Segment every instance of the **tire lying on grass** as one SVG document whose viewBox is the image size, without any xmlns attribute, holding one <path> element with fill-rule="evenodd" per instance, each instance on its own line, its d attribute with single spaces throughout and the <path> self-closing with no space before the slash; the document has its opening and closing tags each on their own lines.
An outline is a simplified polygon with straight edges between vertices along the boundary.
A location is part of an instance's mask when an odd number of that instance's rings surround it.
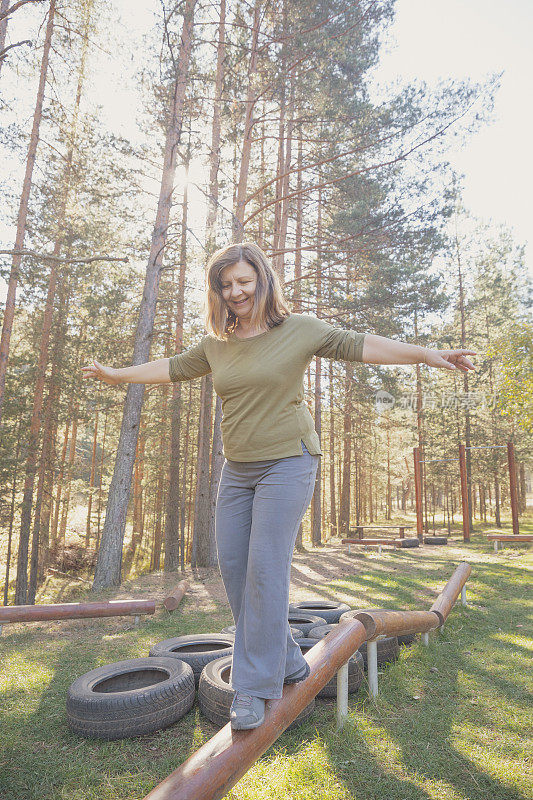
<svg viewBox="0 0 533 800">
<path fill-rule="evenodd" d="M 314 626 L 320 624 L 326 624 L 325 619 L 321 616 L 315 615 L 311 613 L 303 611 L 294 611 L 289 610 L 288 619 L 290 625 L 300 629 L 301 629 L 305 638 L 308 634 L 308 630 Z"/>
<path fill-rule="evenodd" d="M 229 682 L 232 656 L 224 656 L 208 663 L 202 671 L 198 688 L 198 704 L 201 712 L 214 724 L 221 727 L 227 724 L 230 720 L 230 707 L 235 693 Z M 315 698 L 305 707 L 286 730 L 289 730 L 299 725 L 307 719 L 315 708 Z"/>
<path fill-rule="evenodd" d="M 326 624 L 334 623 L 338 622 L 342 613 L 349 611 L 351 607 L 345 603 L 341 602 L 322 600 L 305 600 L 289 604 L 289 612 L 297 614 L 303 611 L 318 615 L 325 620 Z"/>
<path fill-rule="evenodd" d="M 72 731 L 84 737 L 110 740 L 126 738 L 142 735 L 163 729 L 176 722 L 190 710 L 195 701 L 195 686 L 192 668 L 183 662 L 173 658 L 139 658 L 112 663 L 96 668 L 77 678 L 71 685 L 67 693 L 66 705 L 68 724 Z"/>
<path fill-rule="evenodd" d="M 364 676 L 364 663 L 362 655 L 359 651 L 355 651 L 348 661 L 348 694 L 355 693 L 361 686 Z M 335 674 L 315 696 L 319 698 L 337 698 L 337 674 Z M 302 638 L 297 641 L 304 655 L 309 649 L 317 644 L 319 640 L 314 640 L 310 638 Z"/>
<path fill-rule="evenodd" d="M 196 689 L 198 686 L 201 672 L 207 663 L 224 655 L 232 655 L 233 651 L 234 635 L 223 633 L 198 633 L 200 634 L 184 635 L 167 639 L 153 645 L 149 652 L 149 657 L 176 658 L 191 666 L 194 676 Z"/>
</svg>

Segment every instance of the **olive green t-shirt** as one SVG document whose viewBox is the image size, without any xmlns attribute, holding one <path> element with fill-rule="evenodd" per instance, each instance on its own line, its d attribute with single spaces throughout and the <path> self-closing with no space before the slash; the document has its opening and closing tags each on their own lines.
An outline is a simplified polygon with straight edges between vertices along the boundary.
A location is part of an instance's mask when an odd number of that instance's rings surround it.
<svg viewBox="0 0 533 800">
<path fill-rule="evenodd" d="M 275 459 L 302 454 L 301 439 L 311 454 L 321 455 L 320 440 L 315 430 L 313 418 L 304 399 L 303 377 L 309 364 L 315 355 L 336 360 L 361 361 L 365 334 L 337 328 L 321 319 L 306 314 L 292 313 L 280 323 L 266 332 L 241 340 L 233 332 L 225 342 L 210 334 L 205 335 L 198 344 L 169 359 L 169 373 L 171 381 L 184 381 L 212 372 L 215 391 L 221 398 L 223 415 L 221 426 L 224 456 L 228 460 L 245 462 Z"/>
</svg>

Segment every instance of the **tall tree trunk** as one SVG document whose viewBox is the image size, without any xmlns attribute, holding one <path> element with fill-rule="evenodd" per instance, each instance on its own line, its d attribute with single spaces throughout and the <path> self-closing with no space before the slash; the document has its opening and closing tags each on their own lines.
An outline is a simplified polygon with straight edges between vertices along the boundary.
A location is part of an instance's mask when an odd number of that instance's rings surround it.
<svg viewBox="0 0 533 800">
<path fill-rule="evenodd" d="M 189 396 L 187 406 L 187 413 L 185 429 L 185 453 L 183 469 L 182 495 L 180 505 L 181 510 L 180 521 L 180 567 L 183 573 L 188 557 L 188 546 L 186 542 L 186 524 L 190 517 L 190 498 L 192 494 L 192 489 L 188 491 L 187 475 L 190 446 L 190 420 L 192 404 L 192 383 L 189 381 Z M 187 506 L 187 498 L 189 498 L 189 506 Z"/>
<path fill-rule="evenodd" d="M 242 242 L 244 238 L 244 222 L 252 139 L 252 131 L 254 123 L 254 110 L 256 99 L 254 95 L 256 90 L 255 83 L 257 75 L 259 21 L 262 0 L 255 0 L 254 15 L 247 86 L 246 94 L 244 128 L 239 176 L 236 191 L 235 209 L 233 219 L 233 242 Z"/>
<path fill-rule="evenodd" d="M 352 413 L 353 370 L 352 362 L 346 362 L 345 371 L 345 404 L 343 418 L 343 448 L 342 471 L 339 511 L 339 524 L 341 536 L 346 538 L 349 534 L 350 516 L 350 481 L 351 457 Z"/>
<path fill-rule="evenodd" d="M 295 227 L 295 255 L 294 278 L 292 295 L 293 309 L 295 313 L 302 313 L 301 294 L 302 252 L 303 206 L 302 175 L 303 165 L 302 131 L 300 125 L 299 129 L 297 159 L 298 163 L 297 180 L 296 216 Z"/>
<path fill-rule="evenodd" d="M 330 537 L 339 535 L 338 534 L 335 482 L 335 459 L 336 443 L 334 417 L 334 384 L 332 359 L 329 359 L 329 440 L 329 477 L 330 499 L 330 512 L 329 516 L 330 532 Z"/>
<path fill-rule="evenodd" d="M 213 396 L 212 375 L 207 375 L 202 378 L 202 387 L 200 407 L 199 442 L 197 480 L 193 536 L 193 549 L 192 566 L 210 567 L 217 565 L 217 560 L 213 526 L 211 524 L 210 481 L 210 451 L 212 424 L 212 400 Z"/>
<path fill-rule="evenodd" d="M 322 544 L 321 535 L 321 513 L 322 495 L 321 491 L 322 463 L 323 457 L 319 457 L 313 496 L 311 502 L 311 541 L 313 546 L 317 547 Z M 318 202 L 317 227 L 317 246 L 316 279 L 317 317 L 321 317 L 322 284 L 321 280 L 322 252 L 321 244 L 322 236 L 322 191 L 319 189 Z M 322 432 L 322 416 L 321 412 L 322 404 L 321 375 L 321 357 L 315 356 L 315 402 L 314 415 L 315 427 L 320 441 Z"/>
<path fill-rule="evenodd" d="M 9 517 L 8 542 L 7 546 L 5 580 L 4 585 L 3 602 L 4 606 L 8 604 L 8 598 L 10 574 L 10 568 L 12 548 L 12 537 L 13 533 L 17 488 L 17 471 L 22 438 L 20 435 L 20 429 L 22 425 L 22 417 L 19 417 L 15 434 L 15 439 L 17 443 L 17 447 L 13 467 L 12 489 L 11 494 L 11 501 Z"/>
<path fill-rule="evenodd" d="M 41 62 L 40 76 L 26 165 L 22 191 L 17 218 L 17 229 L 14 248 L 15 252 L 23 250 L 30 193 L 32 184 L 32 177 L 39 138 L 39 133 L 46 80 L 53 29 L 55 12 L 56 0 L 51 0 Z M 0 422 L 1 424 L 7 365 L 15 310 L 17 286 L 22 255 L 14 254 L 9 279 L 3 318 L 2 333 L 0 341 Z M 27 581 L 21 571 L 20 581 L 17 574 L 17 603 L 25 602 L 27 590 Z M 27 564 L 28 550 L 29 524 L 27 530 L 27 535 L 19 546 L 19 564 Z"/>
<path fill-rule="evenodd" d="M 416 385 L 417 407 L 417 425 L 418 443 L 420 458 L 423 463 L 420 466 L 422 488 L 424 505 L 424 531 L 428 534 L 427 497 L 426 482 L 425 455 L 424 430 L 424 416 L 422 386 L 421 371 L 420 364 L 416 363 Z M 415 342 L 418 343 L 418 312 L 416 306 L 414 312 L 414 330 Z"/>
<path fill-rule="evenodd" d="M 154 514 L 155 518 L 154 523 L 154 528 L 152 552 L 151 556 L 150 571 L 159 571 L 161 566 L 162 538 L 162 524 L 164 475 L 166 478 L 166 473 L 159 471 L 156 482 L 156 492 Z M 165 458 L 167 446 L 167 436 L 163 434 L 160 437 L 158 459 L 158 464 L 163 464 Z"/>
<path fill-rule="evenodd" d="M 183 18 L 183 25 L 173 91 L 172 105 L 165 143 L 164 163 L 156 216 L 147 268 L 143 295 L 135 337 L 133 364 L 145 363 L 149 358 L 163 256 L 167 238 L 179 143 L 181 135 L 183 108 L 192 43 L 192 35 L 196 0 L 186 0 Z M 140 420 L 144 389 L 144 384 L 129 384 L 126 396 L 122 423 L 113 476 L 109 492 L 106 517 L 99 550 L 92 590 L 120 584 L 123 542 L 125 530 L 126 514 L 131 488 L 132 471 L 135 454 L 135 444 Z"/>
<path fill-rule="evenodd" d="M 179 532 L 181 484 L 180 473 L 181 421 L 183 388 L 181 381 L 171 383 L 171 430 L 169 476 L 169 483 L 166 501 L 165 534 L 165 549 L 164 572 L 172 572 L 177 570 L 179 561 Z M 183 349 L 183 332 L 187 254 L 188 187 L 188 182 L 185 182 L 183 194 L 180 249 L 180 265 L 176 303 L 175 352 L 180 354 Z M 190 142 L 187 151 L 187 158 L 186 167 L 188 172 L 190 153 Z"/>
<path fill-rule="evenodd" d="M 468 524 L 470 533 L 473 533 L 472 479 L 471 438 L 471 417 L 469 409 L 469 404 L 465 403 L 464 413 L 465 417 L 465 449 L 468 507 Z M 455 218 L 456 226 L 455 238 L 457 262 L 459 294 L 459 304 L 461 331 L 461 347 L 466 349 L 466 339 L 465 316 L 464 297 L 463 280 L 461 264 L 461 258 L 457 228 L 457 214 Z M 463 375 L 463 389 L 466 397 L 468 395 L 469 389 L 469 377 L 466 371 Z"/>
<path fill-rule="evenodd" d="M 96 466 L 96 457 L 98 430 L 98 417 L 99 411 L 96 409 L 93 427 L 93 441 L 91 454 L 88 503 L 86 521 L 85 547 L 88 548 L 90 545 L 91 529 L 92 504 L 94 493 Z"/>
<path fill-rule="evenodd" d="M 56 557 L 58 552 L 60 535 L 59 534 L 59 520 L 63 491 L 63 480 L 69 436 L 73 398 L 69 400 L 67 423 L 65 425 L 63 444 L 61 455 L 59 463 L 60 464 L 56 482 L 57 484 L 54 515 L 52 524 L 51 537 L 51 550 L 52 558 Z"/>
<path fill-rule="evenodd" d="M 220 7 L 214 101 L 212 127 L 209 188 L 209 195 L 212 199 L 208 207 L 208 213 L 206 225 L 206 251 L 211 254 L 216 248 L 217 238 L 216 215 L 219 192 L 219 175 L 221 133 L 220 110 L 222 99 L 223 75 L 224 61 L 226 53 L 225 40 L 225 23 L 226 5 L 225 0 L 221 0 Z M 216 394 L 212 443 L 211 450 L 211 462 L 209 492 L 209 540 L 216 550 L 215 516 L 218 488 L 224 460 L 221 431 L 222 411 L 222 405 L 221 398 Z"/>
<path fill-rule="evenodd" d="M 99 548 L 101 536 L 101 514 L 103 503 L 103 480 L 104 468 L 105 452 L 107 429 L 109 409 L 107 406 L 105 410 L 104 428 L 101 449 L 99 484 L 98 498 L 97 517 L 97 530 L 96 551 Z"/>
</svg>

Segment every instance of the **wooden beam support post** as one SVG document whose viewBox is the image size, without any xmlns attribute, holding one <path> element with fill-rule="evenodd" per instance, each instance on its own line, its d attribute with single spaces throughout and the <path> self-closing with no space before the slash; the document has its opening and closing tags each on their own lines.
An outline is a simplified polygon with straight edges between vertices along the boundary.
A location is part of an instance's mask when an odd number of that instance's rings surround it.
<svg viewBox="0 0 533 800">
<path fill-rule="evenodd" d="M 463 538 L 465 543 L 470 541 L 469 521 L 468 508 L 469 510 L 468 501 L 467 474 L 466 467 L 466 451 L 465 446 L 461 443 L 459 446 L 459 461 L 460 469 L 461 491 L 463 526 Z"/>
<path fill-rule="evenodd" d="M 517 492 L 516 469 L 514 451 L 514 444 L 510 440 L 507 444 L 508 466 L 509 474 L 510 500 L 512 519 L 513 534 L 518 536 L 519 532 L 518 505 Z"/>
</svg>

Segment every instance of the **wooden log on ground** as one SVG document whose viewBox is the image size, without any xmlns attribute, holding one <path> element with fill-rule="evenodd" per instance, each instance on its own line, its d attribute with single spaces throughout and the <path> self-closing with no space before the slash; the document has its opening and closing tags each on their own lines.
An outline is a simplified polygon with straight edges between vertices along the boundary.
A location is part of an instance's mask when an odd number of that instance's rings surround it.
<svg viewBox="0 0 533 800">
<path fill-rule="evenodd" d="M 186 580 L 182 580 L 171 592 L 163 601 L 163 605 L 168 611 L 172 611 L 176 609 L 181 601 L 189 586 L 188 582 Z"/>
</svg>

